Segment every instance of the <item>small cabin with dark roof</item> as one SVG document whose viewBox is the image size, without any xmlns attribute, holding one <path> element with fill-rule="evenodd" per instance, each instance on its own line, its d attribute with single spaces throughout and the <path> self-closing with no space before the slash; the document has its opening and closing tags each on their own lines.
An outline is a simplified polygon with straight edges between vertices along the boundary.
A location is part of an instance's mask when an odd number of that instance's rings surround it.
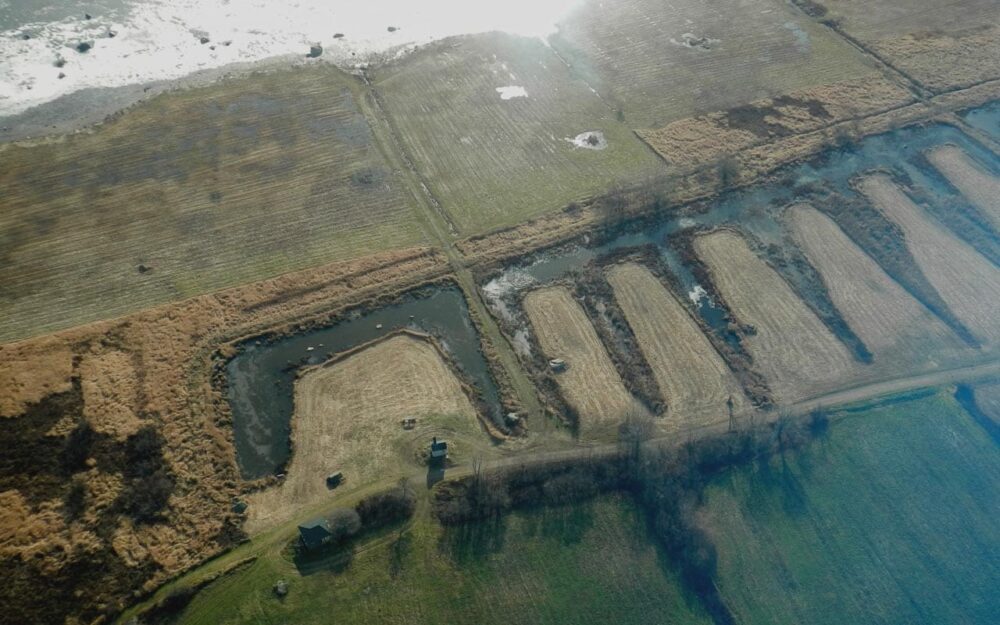
<svg viewBox="0 0 1000 625">
<path fill-rule="evenodd" d="M 326 520 L 322 518 L 317 518 L 297 527 L 300 533 L 300 543 L 306 549 L 313 549 L 326 544 L 333 538 Z"/>
<path fill-rule="evenodd" d="M 446 441 L 442 440 L 439 441 L 436 437 L 434 437 L 430 447 L 430 456 L 432 460 L 442 460 L 446 458 L 448 454 L 448 445 Z"/>
</svg>

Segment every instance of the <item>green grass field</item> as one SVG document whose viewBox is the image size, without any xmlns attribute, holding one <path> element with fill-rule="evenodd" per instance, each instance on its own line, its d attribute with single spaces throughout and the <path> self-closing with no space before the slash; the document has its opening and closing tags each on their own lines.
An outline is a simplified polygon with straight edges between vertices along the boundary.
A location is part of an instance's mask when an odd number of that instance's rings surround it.
<svg viewBox="0 0 1000 625">
<path fill-rule="evenodd" d="M 483 524 L 447 531 L 424 517 L 400 537 L 394 532 L 372 540 L 348 562 L 324 562 L 304 568 L 308 573 L 302 577 L 286 557 L 273 556 L 216 582 L 198 595 L 179 621 L 186 624 L 263 623 L 407 623 L 518 624 L 539 623 L 577 625 L 592 623 L 706 624 L 710 622 L 695 603 L 683 597 L 648 536 L 641 513 L 628 498 L 609 496 L 580 506 L 542 509 L 509 515 L 496 524 Z M 290 592 L 282 602 L 270 590 L 279 578 L 290 581 Z"/>
<path fill-rule="evenodd" d="M 32 147 L 6 146 L 0 153 L 0 319 L 0 342 L 42 333 L 316 265 L 426 241 L 402 182 L 386 163 L 360 107 L 361 82 L 327 65 L 226 80 L 211 86 L 161 95 L 91 132 Z"/>
<path fill-rule="evenodd" d="M 968 623 L 994 623 L 1000 607 L 996 585 L 1000 575 L 1000 490 L 1000 449 L 947 392 L 942 392 L 927 398 L 877 407 L 836 421 L 826 437 L 802 450 L 762 465 L 732 471 L 709 487 L 701 518 L 716 544 L 719 556 L 718 587 L 740 624 L 765 624 Z"/>
<path fill-rule="evenodd" d="M 374 74 L 376 87 L 383 96 L 384 106 L 411 159 L 462 234 L 473 234 L 520 222 L 607 189 L 613 182 L 639 180 L 663 168 L 658 158 L 631 131 L 629 126 L 617 120 L 614 111 L 581 81 L 575 78 L 553 50 L 537 39 L 492 33 L 451 39 L 425 48 Z M 570 140 L 587 131 L 602 131 L 608 142 L 602 151 L 576 146 Z M 527 96 L 503 99 L 497 88 L 523 87 Z"/>
</svg>

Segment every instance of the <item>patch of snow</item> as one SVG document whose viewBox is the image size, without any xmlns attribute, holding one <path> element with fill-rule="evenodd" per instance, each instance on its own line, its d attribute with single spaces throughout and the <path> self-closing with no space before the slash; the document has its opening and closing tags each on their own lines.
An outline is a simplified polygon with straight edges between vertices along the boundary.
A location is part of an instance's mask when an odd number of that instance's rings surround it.
<svg viewBox="0 0 1000 625">
<path fill-rule="evenodd" d="M 513 98 L 528 97 L 527 91 L 521 86 L 506 86 L 494 89 L 499 93 L 502 100 L 509 100 Z"/>
<path fill-rule="evenodd" d="M 706 290 L 700 285 L 695 285 L 688 293 L 689 298 L 695 306 L 699 306 L 701 301 L 704 299 L 708 299 L 708 294 Z M 710 306 L 711 304 L 710 300 L 709 302 Z"/>
<path fill-rule="evenodd" d="M 690 228 L 696 226 L 697 222 L 693 219 L 689 218 L 682 218 L 677 222 L 681 228 Z"/>
<path fill-rule="evenodd" d="M 594 150 L 602 150 L 606 148 L 608 143 L 602 131 L 586 131 L 573 138 L 566 138 L 565 140 L 571 143 L 576 147 Z"/>
</svg>

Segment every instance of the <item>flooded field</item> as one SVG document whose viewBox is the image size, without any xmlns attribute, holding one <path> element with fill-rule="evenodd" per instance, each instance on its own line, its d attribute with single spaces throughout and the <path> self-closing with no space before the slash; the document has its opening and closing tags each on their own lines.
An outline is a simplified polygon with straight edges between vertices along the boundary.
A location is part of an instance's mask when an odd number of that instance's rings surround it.
<svg viewBox="0 0 1000 625">
<path fill-rule="evenodd" d="M 293 403 L 293 387 L 299 367 L 322 362 L 330 356 L 406 328 L 428 333 L 435 337 L 467 378 L 474 384 L 495 419 L 501 411 L 499 395 L 481 350 L 479 337 L 469 317 L 465 301 L 459 289 L 447 288 L 417 293 L 404 302 L 370 312 L 354 314 L 330 327 L 280 339 L 274 342 L 252 341 L 243 345 L 241 353 L 230 361 L 227 367 L 238 463 L 244 478 L 255 479 L 283 469 L 289 458 L 289 440 Z"/>
</svg>

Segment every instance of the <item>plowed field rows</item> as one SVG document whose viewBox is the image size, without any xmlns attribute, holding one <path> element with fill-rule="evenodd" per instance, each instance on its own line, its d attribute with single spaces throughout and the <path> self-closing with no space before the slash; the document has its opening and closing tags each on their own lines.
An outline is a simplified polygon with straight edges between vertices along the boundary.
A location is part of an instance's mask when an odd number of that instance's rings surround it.
<svg viewBox="0 0 1000 625">
<path fill-rule="evenodd" d="M 611 2 L 588 0 L 559 24 L 559 32 L 551 41 L 577 72 L 613 106 L 622 109 L 633 128 L 654 128 L 691 115 L 747 104 L 765 97 L 789 93 L 808 87 L 867 77 L 875 79 L 879 76 L 852 47 L 812 21 L 788 3 L 765 0 L 744 0 L 737 2 L 626 0 Z"/>
<path fill-rule="evenodd" d="M 552 49 L 540 40 L 493 33 L 465 37 L 429 47 L 375 73 L 376 88 L 383 96 L 384 106 L 413 162 L 460 232 L 470 234 L 517 223 L 607 189 L 616 180 L 639 180 L 663 168 L 659 160 L 585 83 L 578 79 Z M 606 146 L 574 145 L 573 138 L 588 131 L 602 132 Z"/>
<path fill-rule="evenodd" d="M 386 165 L 356 101 L 361 89 L 355 79 L 326 66 L 223 81 L 208 87 L 162 95 L 93 131 L 30 147 L 8 145 L 0 150 L 0 320 L 0 343 L 125 313 L 176 299 L 376 251 L 420 244 L 426 241 L 399 184 Z"/>
</svg>

